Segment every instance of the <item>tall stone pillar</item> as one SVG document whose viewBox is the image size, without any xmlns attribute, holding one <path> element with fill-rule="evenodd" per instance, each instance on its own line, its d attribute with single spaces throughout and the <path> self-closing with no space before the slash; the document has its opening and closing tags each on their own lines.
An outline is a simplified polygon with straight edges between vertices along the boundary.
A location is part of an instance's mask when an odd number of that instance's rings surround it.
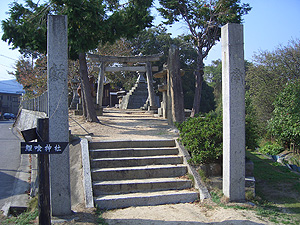
<svg viewBox="0 0 300 225">
<path fill-rule="evenodd" d="M 68 51 L 67 28 L 67 16 L 48 15 L 47 34 L 47 59 L 48 95 L 48 106 L 49 128 L 49 142 L 69 142 L 68 107 L 68 88 L 67 84 L 68 64 Z M 50 155 L 50 176 L 51 198 L 52 215 L 57 216 L 71 214 L 71 203 L 70 180 L 69 146 L 67 147 L 62 154 L 55 155 Z"/>
<path fill-rule="evenodd" d="M 146 72 L 147 82 L 148 94 L 150 106 L 150 108 L 152 107 L 156 107 L 157 110 L 157 106 L 155 101 L 155 97 L 153 85 L 153 81 L 152 70 L 151 62 L 146 62 Z"/>
<path fill-rule="evenodd" d="M 183 93 L 181 77 L 180 72 L 179 49 L 175 45 L 171 45 L 169 50 L 168 67 L 167 78 L 169 83 L 168 84 L 168 108 L 170 108 L 170 110 L 168 110 L 168 116 L 167 114 L 169 124 L 173 124 L 175 122 L 179 122 L 179 123 L 183 122 L 185 118 L 184 111 L 184 97 Z"/>
<path fill-rule="evenodd" d="M 245 201 L 245 77 L 244 58 L 243 35 L 243 25 L 237 24 L 227 24 L 221 28 L 222 56 L 222 87 L 223 109 L 223 193 L 231 201 Z"/>
<path fill-rule="evenodd" d="M 104 62 L 101 62 L 100 65 L 98 78 L 97 93 L 96 103 L 101 107 L 102 107 L 103 96 L 104 84 Z"/>
</svg>

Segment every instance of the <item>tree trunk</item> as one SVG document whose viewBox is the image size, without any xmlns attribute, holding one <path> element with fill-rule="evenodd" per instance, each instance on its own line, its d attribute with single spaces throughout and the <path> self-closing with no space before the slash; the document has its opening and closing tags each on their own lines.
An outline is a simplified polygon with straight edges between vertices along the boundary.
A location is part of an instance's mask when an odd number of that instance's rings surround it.
<svg viewBox="0 0 300 225">
<path fill-rule="evenodd" d="M 86 54 L 84 53 L 79 53 L 80 76 L 82 81 L 82 88 L 83 96 L 82 101 L 83 99 L 83 104 L 81 104 L 85 107 L 86 119 L 89 122 L 99 122 L 98 118 L 97 117 L 96 112 L 93 101 L 91 91 L 90 83 L 89 83 L 87 67 L 86 58 Z"/>
<path fill-rule="evenodd" d="M 202 90 L 203 77 L 204 73 L 204 66 L 202 54 L 202 50 L 198 50 L 197 64 L 197 68 L 195 72 L 195 92 L 194 97 L 193 106 L 191 114 L 191 117 L 193 117 L 200 112 L 200 106 Z"/>
</svg>

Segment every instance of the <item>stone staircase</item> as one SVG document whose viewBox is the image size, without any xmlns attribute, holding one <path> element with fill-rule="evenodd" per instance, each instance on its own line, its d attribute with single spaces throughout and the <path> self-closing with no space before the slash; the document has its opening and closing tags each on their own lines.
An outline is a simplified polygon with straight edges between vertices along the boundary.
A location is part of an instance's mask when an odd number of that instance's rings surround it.
<svg viewBox="0 0 300 225">
<path fill-rule="evenodd" d="M 148 96 L 148 90 L 146 81 L 143 76 L 144 75 L 140 75 L 137 80 L 136 83 L 131 89 L 122 99 L 122 101 L 119 107 L 122 109 L 138 109 L 142 107 L 143 107 L 147 100 Z"/>
<path fill-rule="evenodd" d="M 94 203 L 101 209 L 106 209 L 121 208 L 133 206 L 142 206 L 166 204 L 192 202 L 199 199 L 199 193 L 192 188 L 192 181 L 186 177 L 187 172 L 187 168 L 183 163 L 183 157 L 178 155 L 178 150 L 174 140 L 140 140 L 136 141 L 116 141 L 90 142 L 89 144 L 92 186 L 94 198 Z"/>
</svg>

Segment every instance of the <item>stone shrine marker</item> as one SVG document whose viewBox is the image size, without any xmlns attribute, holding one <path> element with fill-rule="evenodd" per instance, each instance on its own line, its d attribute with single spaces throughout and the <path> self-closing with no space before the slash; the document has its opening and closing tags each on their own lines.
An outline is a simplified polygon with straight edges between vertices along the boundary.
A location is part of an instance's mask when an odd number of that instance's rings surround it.
<svg viewBox="0 0 300 225">
<path fill-rule="evenodd" d="M 68 108 L 68 89 L 67 84 L 68 62 L 68 50 L 67 27 L 67 16 L 49 15 L 48 17 L 47 34 L 47 63 L 48 93 L 48 106 L 49 128 L 49 142 L 69 142 Z M 50 155 L 50 175 L 51 197 L 51 201 L 52 215 L 57 216 L 71 214 L 71 203 L 70 178 L 69 147 L 67 146 L 63 153 L 58 155 Z"/>
<path fill-rule="evenodd" d="M 223 115 L 223 193 L 231 201 L 245 201 L 245 78 L 244 57 L 243 34 L 243 25 L 239 24 L 227 24 L 221 28 L 222 58 L 222 81 Z"/>
</svg>

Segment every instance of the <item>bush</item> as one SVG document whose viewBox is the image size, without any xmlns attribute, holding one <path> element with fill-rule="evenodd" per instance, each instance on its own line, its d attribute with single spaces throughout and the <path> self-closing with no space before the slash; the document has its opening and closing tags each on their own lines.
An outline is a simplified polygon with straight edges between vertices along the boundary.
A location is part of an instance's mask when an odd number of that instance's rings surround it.
<svg viewBox="0 0 300 225">
<path fill-rule="evenodd" d="M 269 121 L 269 130 L 271 134 L 281 142 L 289 144 L 290 143 L 294 143 L 298 147 L 300 143 L 300 97 L 299 99 L 300 93 L 300 79 L 295 81 L 291 81 L 287 84 L 285 88 L 277 97 L 274 103 L 274 110 L 272 114 L 272 118 Z"/>
<path fill-rule="evenodd" d="M 222 115 L 214 112 L 209 113 L 192 118 L 190 118 L 182 123 L 177 125 L 180 132 L 180 136 L 181 142 L 191 154 L 192 160 L 195 163 L 208 163 L 215 162 L 221 159 L 223 150 L 223 142 Z M 247 114 L 245 119 L 246 145 L 247 148 L 254 149 L 258 147 L 257 140 L 258 139 L 257 130 L 255 119 L 252 115 Z"/>
<path fill-rule="evenodd" d="M 177 125 L 177 126 L 180 131 L 180 136 L 181 142 L 187 149 L 190 153 L 194 163 L 208 163 L 217 161 L 222 155 L 222 116 L 217 114 L 213 112 L 209 112 L 203 116 L 199 116 L 192 118 L 190 118 L 186 121 L 182 123 Z"/>
<path fill-rule="evenodd" d="M 283 150 L 284 152 L 284 148 L 280 145 L 276 143 L 275 143 L 268 142 L 264 144 L 263 147 L 261 147 L 259 151 L 263 154 L 276 155 L 280 154 Z"/>
</svg>

